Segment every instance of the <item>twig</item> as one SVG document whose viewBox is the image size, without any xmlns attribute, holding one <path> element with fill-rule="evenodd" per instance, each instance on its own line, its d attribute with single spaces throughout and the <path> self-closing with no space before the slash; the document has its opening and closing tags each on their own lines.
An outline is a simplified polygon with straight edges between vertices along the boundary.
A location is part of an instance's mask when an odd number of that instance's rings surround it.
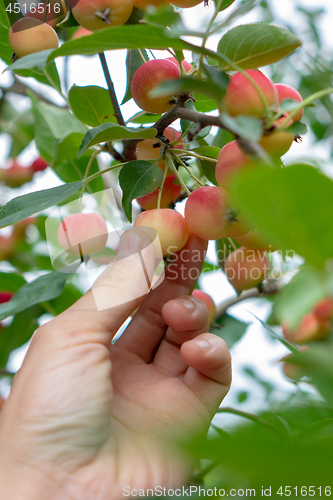
<svg viewBox="0 0 333 500">
<path fill-rule="evenodd" d="M 266 420 L 259 416 L 249 413 L 238 410 L 232 408 L 226 407 L 227 408 L 222 408 L 218 409 L 217 413 L 229 413 L 246 418 L 254 422 L 264 426 L 270 429 L 280 436 L 285 437 L 283 438 L 289 437 L 287 433 L 283 430 Z"/>
<path fill-rule="evenodd" d="M 107 84 L 110 96 L 114 111 L 114 114 L 117 120 L 118 124 L 122 126 L 126 126 L 116 95 L 114 87 L 109 70 L 105 56 L 104 52 L 98 54 L 101 62 L 104 74 Z"/>
<path fill-rule="evenodd" d="M 258 289 L 256 288 L 252 288 L 252 289 L 244 291 L 238 296 L 224 302 L 217 307 L 216 316 L 215 314 L 215 319 L 218 319 L 223 316 L 226 312 L 228 308 L 245 300 L 251 298 L 258 297 L 261 295 Z"/>
</svg>

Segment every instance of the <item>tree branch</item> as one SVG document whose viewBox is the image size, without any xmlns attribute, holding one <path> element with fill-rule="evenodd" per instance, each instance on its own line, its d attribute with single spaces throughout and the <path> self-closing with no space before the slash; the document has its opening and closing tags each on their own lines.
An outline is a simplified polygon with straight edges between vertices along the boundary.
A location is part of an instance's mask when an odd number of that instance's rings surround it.
<svg viewBox="0 0 333 500">
<path fill-rule="evenodd" d="M 22 82 L 14 75 L 14 83 L 9 87 L 0 86 L 0 90 L 5 94 L 10 92 L 15 93 L 19 95 L 26 96 L 28 91 L 33 93 L 38 99 L 49 104 L 57 106 L 58 105 L 40 93 L 34 90 L 27 85 Z M 61 106 L 65 108 L 67 106 Z"/>
<path fill-rule="evenodd" d="M 260 291 L 256 288 L 252 288 L 252 289 L 244 291 L 238 296 L 228 300 L 219 305 L 216 312 L 215 319 L 218 319 L 222 317 L 226 312 L 228 308 L 241 302 L 250 298 L 253 298 L 261 296 Z"/>
<path fill-rule="evenodd" d="M 101 62 L 104 74 L 107 84 L 110 96 L 114 111 L 114 114 L 117 120 L 118 124 L 122 126 L 126 126 L 116 95 L 114 87 L 109 70 L 105 56 L 104 52 L 98 54 Z"/>
</svg>

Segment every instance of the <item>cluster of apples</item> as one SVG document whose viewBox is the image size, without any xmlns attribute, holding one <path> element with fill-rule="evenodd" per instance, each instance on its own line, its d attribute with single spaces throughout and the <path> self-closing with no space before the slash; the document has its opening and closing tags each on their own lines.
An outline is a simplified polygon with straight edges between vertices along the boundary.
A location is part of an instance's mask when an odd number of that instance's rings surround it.
<svg viewBox="0 0 333 500">
<path fill-rule="evenodd" d="M 33 175 L 37 172 L 44 171 L 48 166 L 47 162 L 43 158 L 39 157 L 35 160 L 27 167 L 22 166 L 17 160 L 18 159 L 13 159 L 9 167 L 5 169 L 3 168 L 0 169 L 0 181 L 4 182 L 8 186 L 12 188 L 17 188 L 28 182 L 31 182 Z"/>
<path fill-rule="evenodd" d="M 16 57 L 19 58 L 39 51 L 58 48 L 59 44 L 59 38 L 54 28 L 59 22 L 63 20 L 67 13 L 67 2 L 64 0 L 50 0 L 46 2 L 33 3 L 31 9 L 20 19 L 14 23 L 9 32 L 9 38 L 10 44 L 14 51 Z M 70 0 L 71 11 L 74 17 L 80 26 L 89 32 L 93 32 L 104 28 L 116 26 L 121 26 L 128 21 L 133 11 L 134 7 L 144 10 L 149 6 L 159 6 L 163 4 L 171 4 L 183 8 L 188 8 L 200 4 L 204 0 L 174 0 L 170 2 L 167 0 Z"/>
</svg>

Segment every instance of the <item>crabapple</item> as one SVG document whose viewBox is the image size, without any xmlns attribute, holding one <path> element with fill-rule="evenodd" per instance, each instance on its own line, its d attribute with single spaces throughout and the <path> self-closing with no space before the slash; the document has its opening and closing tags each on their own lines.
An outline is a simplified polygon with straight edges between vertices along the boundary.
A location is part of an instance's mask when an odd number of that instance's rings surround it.
<svg viewBox="0 0 333 500">
<path fill-rule="evenodd" d="M 15 293 L 4 291 L 0 291 L 0 304 L 5 303 L 9 301 L 10 301 L 14 294 Z"/>
<path fill-rule="evenodd" d="M 171 1 L 172 5 L 182 8 L 189 8 L 198 5 L 204 1 L 202 0 L 173 0 Z"/>
<path fill-rule="evenodd" d="M 174 174 L 165 179 L 165 180 L 162 192 L 160 208 L 164 208 L 167 207 L 174 201 L 178 198 L 183 188 L 178 184 L 174 184 L 175 176 Z M 153 192 L 143 197 L 137 199 L 137 201 L 141 207 L 145 210 L 151 210 L 157 208 L 157 204 L 159 195 L 159 188 Z"/>
<path fill-rule="evenodd" d="M 92 31 L 86 29 L 82 27 L 79 27 L 75 32 L 71 38 L 71 40 L 79 39 L 85 36 L 92 34 Z"/>
<path fill-rule="evenodd" d="M 24 17 L 14 23 L 9 32 L 9 42 L 17 57 L 22 57 L 37 52 L 49 49 L 54 49 L 58 48 L 59 42 L 58 35 L 50 25 L 44 23 L 40 20 L 28 17 Z"/>
<path fill-rule="evenodd" d="M 193 192 L 188 198 L 185 207 L 185 219 L 188 225 L 190 232 L 204 240 L 216 240 L 222 238 L 228 234 L 232 228 L 235 221 L 231 212 L 227 204 L 227 193 L 221 188 L 213 186 L 203 186 Z"/>
<path fill-rule="evenodd" d="M 237 72 L 231 76 L 224 98 L 224 103 L 227 111 L 231 116 L 235 116 L 243 114 L 255 115 L 260 117 L 265 114 L 265 109 L 264 104 L 255 86 L 241 73 Z M 277 92 L 272 81 L 265 76 L 260 70 L 246 70 L 247 75 L 251 77 L 261 91 L 266 100 L 269 107 L 275 109 L 276 109 L 278 102 Z"/>
<path fill-rule="evenodd" d="M 12 256 L 15 250 L 16 239 L 14 235 L 12 234 L 9 236 L 0 236 L 0 262 L 1 260 L 5 260 L 8 258 Z"/>
<path fill-rule="evenodd" d="M 63 20 L 67 13 L 67 9 L 66 0 L 48 0 L 47 2 L 43 2 L 33 3 L 30 7 L 30 11 L 24 16 L 27 17 L 34 18 L 39 20 L 55 28 L 57 24 Z"/>
<path fill-rule="evenodd" d="M 81 255 L 88 256 L 100 251 L 105 247 L 108 237 L 108 232 L 106 223 L 102 217 L 95 213 L 82 213 L 70 215 L 64 219 L 59 226 L 57 235 L 60 246 L 69 253 L 73 255 Z"/>
<path fill-rule="evenodd" d="M 138 143 L 136 155 L 137 160 L 145 160 L 158 158 L 160 155 L 160 147 L 154 148 L 156 141 L 155 139 L 146 139 Z M 169 142 L 172 143 L 179 138 L 181 134 L 176 130 L 171 127 L 167 127 L 164 132 L 164 135 Z M 184 149 L 184 142 L 182 138 L 181 140 L 176 146 L 177 149 Z M 163 161 L 158 162 L 158 166 L 164 171 L 165 167 L 165 162 Z M 169 175 L 172 175 L 171 170 Z"/>
<path fill-rule="evenodd" d="M 278 101 L 279 105 L 283 100 L 289 99 L 297 101 L 301 103 L 303 100 L 301 94 L 294 88 L 288 85 L 280 83 L 276 84 L 275 83 L 275 87 L 278 95 Z M 304 109 L 302 107 L 292 119 L 293 122 L 300 122 L 303 116 Z"/>
<path fill-rule="evenodd" d="M 189 236 L 189 230 L 183 216 L 179 213 L 172 209 L 165 208 L 163 209 L 155 209 L 146 211 L 140 214 L 133 225 L 139 227 L 149 227 L 156 230 L 161 246 L 163 256 L 168 256 L 182 249 L 185 245 Z"/>
<path fill-rule="evenodd" d="M 298 327 L 293 331 L 286 322 L 282 324 L 283 332 L 284 336 L 288 341 L 302 344 L 310 341 L 319 340 L 325 338 L 328 334 L 330 330 L 330 318 L 319 318 L 312 312 L 309 313 L 304 315 Z"/>
<path fill-rule="evenodd" d="M 41 157 L 38 157 L 31 165 L 31 167 L 34 173 L 39 171 L 43 171 L 48 167 L 48 163 Z"/>
<path fill-rule="evenodd" d="M 150 113 L 163 113 L 171 109 L 174 103 L 172 102 L 174 97 L 173 94 L 161 97 L 150 97 L 149 94 L 154 88 L 166 80 L 176 80 L 180 78 L 180 68 L 175 64 L 173 62 L 166 59 L 155 59 L 146 62 L 138 68 L 133 77 L 131 87 L 131 92 L 134 100 L 139 107 L 143 110 Z"/>
<path fill-rule="evenodd" d="M 324 319 L 331 318 L 333 315 L 333 298 L 329 297 L 327 297 L 316 304 L 313 310 L 313 313 L 316 317 Z"/>
<path fill-rule="evenodd" d="M 269 263 L 263 252 L 256 250 L 251 250 L 244 247 L 240 247 L 228 256 L 225 262 L 224 271 L 231 285 L 238 291 L 246 290 L 258 286 L 263 281 L 269 270 Z"/>
<path fill-rule="evenodd" d="M 20 240 L 24 239 L 26 230 L 27 227 L 36 223 L 36 218 L 34 217 L 30 217 L 25 219 L 14 224 L 13 229 L 13 234 L 16 240 Z"/>
<path fill-rule="evenodd" d="M 205 303 L 208 309 L 210 317 L 210 322 L 211 324 L 214 319 L 216 314 L 216 306 L 211 296 L 201 290 L 197 289 L 195 289 L 192 293 L 193 296 Z"/>
<path fill-rule="evenodd" d="M 71 8 L 74 17 L 79 24 L 88 30 L 95 31 L 108 27 L 115 26 L 120 26 L 126 23 L 132 14 L 133 8 L 133 0 L 71 0 Z"/>
<path fill-rule="evenodd" d="M 279 361 L 283 363 L 283 365 L 282 369 L 286 377 L 295 382 L 299 381 L 302 378 L 306 375 L 306 371 L 305 371 L 304 367 L 297 365 L 292 362 L 293 357 L 294 358 L 293 354 L 288 354 L 288 355 L 284 357 Z M 304 351 L 308 350 L 308 346 L 301 346 L 299 350 Z"/>
<path fill-rule="evenodd" d="M 240 149 L 236 140 L 234 140 L 225 145 L 221 150 L 216 164 L 216 169 L 215 173 L 217 181 L 222 188 L 226 189 L 228 188 L 228 184 L 233 175 L 244 170 L 254 163 L 244 155 Z"/>
<path fill-rule="evenodd" d="M 187 73 L 191 72 L 193 68 L 191 64 L 192 63 L 190 63 L 184 59 L 181 62 L 181 64 L 186 73 Z M 172 62 L 177 65 L 178 68 L 179 66 L 179 64 L 176 58 L 172 57 L 170 57 L 166 59 Z"/>
<path fill-rule="evenodd" d="M 280 126 L 285 122 L 286 116 L 283 116 L 274 122 L 273 126 L 273 130 L 268 135 L 264 134 L 261 139 L 259 143 L 268 154 L 273 157 L 280 157 L 284 155 L 290 148 L 295 138 L 295 134 L 291 132 L 285 131 L 274 131 L 274 129 Z"/>
<path fill-rule="evenodd" d="M 20 187 L 24 184 L 31 181 L 33 175 L 33 171 L 31 167 L 24 167 L 20 165 L 16 159 L 14 159 L 11 164 L 11 166 L 7 169 L 0 169 L 0 180 L 4 181 L 7 186 L 14 188 Z"/>
<path fill-rule="evenodd" d="M 5 400 L 4 399 L 0 397 L 0 412 L 3 407 L 5 402 Z M 1 328 L 1 324 L 0 326 Z"/>
<path fill-rule="evenodd" d="M 256 227 L 245 234 L 240 236 L 235 236 L 234 238 L 238 244 L 247 248 L 251 250 L 258 250 L 273 251 L 275 250 L 275 246 L 269 243 L 262 235 L 260 231 Z M 229 236 L 230 232 L 228 235 Z"/>
<path fill-rule="evenodd" d="M 229 238 L 237 238 L 243 236 L 249 232 L 250 228 L 248 222 L 244 220 L 242 213 L 242 212 L 237 214 L 236 219 L 237 217 L 237 220 L 234 225 L 230 232 L 226 235 Z"/>
</svg>

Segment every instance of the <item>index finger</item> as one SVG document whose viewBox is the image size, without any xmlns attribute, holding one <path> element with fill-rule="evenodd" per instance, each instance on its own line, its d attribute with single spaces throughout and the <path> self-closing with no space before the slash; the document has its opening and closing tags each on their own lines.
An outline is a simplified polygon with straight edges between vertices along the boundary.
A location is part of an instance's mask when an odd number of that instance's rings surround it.
<svg viewBox="0 0 333 500">
<path fill-rule="evenodd" d="M 166 333 L 167 327 L 162 315 L 162 308 L 165 303 L 180 296 L 191 294 L 200 275 L 206 254 L 207 246 L 207 241 L 201 239 L 191 234 L 187 243 L 184 248 L 175 254 L 175 261 L 166 267 L 164 281 L 155 289 L 149 293 L 145 300 L 136 313 L 132 321 L 124 333 L 117 342 L 118 346 L 127 349 L 141 357 L 147 363 L 151 362 L 154 357 L 156 351 Z"/>
</svg>

